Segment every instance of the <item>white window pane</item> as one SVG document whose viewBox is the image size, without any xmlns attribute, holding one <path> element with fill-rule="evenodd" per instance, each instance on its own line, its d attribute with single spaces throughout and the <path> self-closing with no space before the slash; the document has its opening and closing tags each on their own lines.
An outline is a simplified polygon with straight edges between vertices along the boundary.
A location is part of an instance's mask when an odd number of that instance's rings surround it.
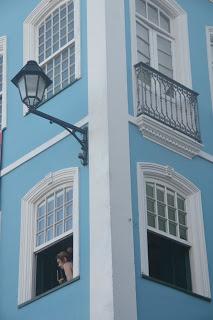
<svg viewBox="0 0 213 320">
<path fill-rule="evenodd" d="M 37 233 L 38 233 L 44 230 L 45 226 L 45 219 L 43 218 L 37 221 Z"/>
<path fill-rule="evenodd" d="M 173 206 L 174 208 L 175 204 L 175 193 L 173 191 L 169 190 L 167 192 L 167 202 L 169 206 Z"/>
<path fill-rule="evenodd" d="M 168 216 L 169 220 L 176 221 L 176 210 L 174 208 L 170 207 L 168 207 Z"/>
<path fill-rule="evenodd" d="M 72 215 L 72 203 L 65 206 L 65 216 L 69 216 Z"/>
<path fill-rule="evenodd" d="M 137 36 L 138 36 L 148 43 L 149 41 L 149 30 L 141 25 L 141 24 L 137 22 L 136 26 L 136 30 Z"/>
<path fill-rule="evenodd" d="M 176 236 L 177 234 L 177 230 L 176 229 L 177 225 L 175 223 L 169 222 L 169 233 L 172 235 Z"/>
<path fill-rule="evenodd" d="M 148 224 L 150 227 L 154 227 L 155 229 L 156 225 L 156 216 L 151 214 L 148 214 L 147 216 L 148 220 Z"/>
<path fill-rule="evenodd" d="M 185 199 L 178 195 L 177 200 L 178 209 L 182 210 L 183 212 L 185 209 Z"/>
<path fill-rule="evenodd" d="M 147 196 L 154 198 L 154 184 L 152 183 L 146 183 L 146 192 Z"/>
<path fill-rule="evenodd" d="M 63 190 L 61 190 L 57 192 L 56 195 L 56 207 L 62 206 L 63 204 L 64 198 L 64 194 Z"/>
<path fill-rule="evenodd" d="M 166 209 L 165 205 L 163 205 L 159 203 L 157 204 L 158 214 L 159 215 L 163 217 L 165 217 L 166 213 L 166 212 L 165 208 Z"/>
<path fill-rule="evenodd" d="M 148 4 L 148 19 L 152 22 L 157 25 L 159 24 L 158 21 L 158 12 L 157 8 L 153 7 L 152 5 Z"/>
<path fill-rule="evenodd" d="M 37 212 L 37 217 L 40 218 L 44 216 L 45 214 L 45 202 L 41 203 L 38 207 Z"/>
<path fill-rule="evenodd" d="M 163 66 L 167 68 L 172 70 L 172 57 L 163 52 L 162 52 L 158 50 L 158 63 Z"/>
<path fill-rule="evenodd" d="M 186 225 L 186 213 L 182 211 L 178 211 L 179 224 L 180 223 L 182 225 Z"/>
<path fill-rule="evenodd" d="M 56 224 L 55 229 L 55 236 L 59 236 L 60 235 L 64 232 L 63 227 L 63 222 Z"/>
<path fill-rule="evenodd" d="M 47 198 L 47 212 L 49 212 L 53 210 L 54 210 L 54 202 L 55 198 L 54 200 L 54 195 L 51 195 L 51 196 Z"/>
<path fill-rule="evenodd" d="M 137 39 L 137 44 L 138 52 L 142 53 L 143 55 L 149 59 L 150 55 L 149 49 L 149 45 L 146 44 L 146 43 L 139 39 Z"/>
<path fill-rule="evenodd" d="M 171 41 L 164 38 L 160 36 L 157 36 L 157 44 L 158 50 L 160 50 L 168 54 L 168 55 L 172 55 L 171 48 Z"/>
<path fill-rule="evenodd" d="M 46 235 L 46 241 L 49 241 L 53 239 L 53 227 L 52 227 L 48 229 L 47 228 Z"/>
<path fill-rule="evenodd" d="M 39 246 L 43 244 L 45 240 L 45 234 L 46 233 L 42 232 L 36 236 L 36 245 Z"/>
<path fill-rule="evenodd" d="M 166 219 L 163 219 L 159 217 L 158 220 L 159 230 L 166 232 Z"/>
<path fill-rule="evenodd" d="M 169 18 L 165 16 L 161 11 L 160 13 L 160 27 L 169 33 L 170 33 L 170 22 Z"/>
<path fill-rule="evenodd" d="M 147 200 L 147 210 L 150 212 L 155 213 L 155 201 L 149 198 Z"/>
<path fill-rule="evenodd" d="M 157 189 L 156 187 L 157 191 L 157 200 L 161 202 L 164 202 L 165 200 L 165 188 L 160 186 L 161 185 L 157 185 Z"/>
<path fill-rule="evenodd" d="M 138 13 L 144 16 L 144 17 L 148 16 L 146 14 L 146 2 L 142 0 L 136 0 L 136 9 L 137 13 Z"/>
<path fill-rule="evenodd" d="M 180 238 L 184 240 L 187 240 L 187 228 L 183 227 L 184 226 L 179 226 L 179 228 Z"/>
<path fill-rule="evenodd" d="M 48 227 L 54 224 L 54 214 L 51 214 L 47 216 L 47 225 Z"/>
<path fill-rule="evenodd" d="M 56 222 L 61 221 L 59 220 L 63 220 L 64 215 L 63 212 L 63 208 L 62 208 L 58 210 L 56 210 Z"/>
<path fill-rule="evenodd" d="M 66 202 L 69 201 L 71 201 L 73 197 L 73 193 L 72 190 L 73 192 L 72 188 L 66 188 Z"/>
<path fill-rule="evenodd" d="M 72 218 L 69 218 L 65 220 L 65 232 L 71 229 L 72 229 Z"/>
</svg>

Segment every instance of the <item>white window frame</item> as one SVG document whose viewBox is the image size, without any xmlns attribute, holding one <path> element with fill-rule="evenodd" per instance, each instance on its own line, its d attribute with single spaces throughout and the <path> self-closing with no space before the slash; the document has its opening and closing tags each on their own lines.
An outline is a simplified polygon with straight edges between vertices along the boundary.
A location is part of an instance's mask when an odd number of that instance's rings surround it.
<svg viewBox="0 0 213 320">
<path fill-rule="evenodd" d="M 5 129 L 7 125 L 7 37 L 5 36 L 1 37 L 0 38 L 0 54 L 3 55 L 3 70 L 2 87 L 2 117 L 1 130 Z"/>
<path fill-rule="evenodd" d="M 213 55 L 211 51 L 211 48 L 210 35 L 213 35 L 213 26 L 207 26 L 206 29 L 206 34 L 207 52 L 208 62 L 209 76 L 210 88 L 212 104 L 212 112 L 213 110 L 213 69 L 212 71 L 213 65 Z"/>
<path fill-rule="evenodd" d="M 35 238 L 34 236 L 36 228 L 35 220 L 36 208 L 38 202 L 41 198 L 52 190 L 60 186 L 61 187 L 69 185 L 73 187 L 73 229 L 54 240 L 62 239 L 69 234 L 73 234 L 75 238 L 73 242 L 73 278 L 79 277 L 79 175 L 78 168 L 68 168 L 66 169 L 60 170 L 53 173 L 49 173 L 46 177 L 36 184 L 23 198 L 21 202 L 21 222 L 20 245 L 19 268 L 18 302 L 18 305 L 30 300 L 35 297 L 35 265 L 34 244 Z"/>
<path fill-rule="evenodd" d="M 53 10 L 67 1 L 68 0 L 42 0 L 30 14 L 24 22 L 23 27 L 23 64 L 25 65 L 28 60 L 37 60 L 38 56 L 38 46 L 37 29 L 42 20 L 50 14 Z M 80 0 L 72 0 L 74 5 L 74 31 L 75 53 L 75 76 L 76 80 L 81 78 L 81 67 L 80 62 L 81 58 L 80 45 Z M 27 107 L 23 105 L 23 111 L 25 115 L 27 112 Z M 62 48 L 56 52 L 61 52 L 63 48 Z"/>
<path fill-rule="evenodd" d="M 174 190 L 183 195 L 186 200 L 186 208 L 188 220 L 188 232 L 189 242 L 191 246 L 190 253 L 190 261 L 192 284 L 192 292 L 208 298 L 211 298 L 207 256 L 205 239 L 201 197 L 201 192 L 196 186 L 183 176 L 178 173 L 171 167 L 150 163 L 141 162 L 137 164 L 138 194 L 139 225 L 140 239 L 141 265 L 141 273 L 145 275 L 149 276 L 148 252 L 147 233 L 148 226 L 147 225 L 146 191 L 145 181 L 152 178 L 158 183 L 162 183 L 170 186 Z M 156 229 L 153 229 L 158 234 L 162 233 Z M 189 243 L 182 240 L 179 243 Z M 163 232 L 164 236 L 168 235 Z"/>
</svg>

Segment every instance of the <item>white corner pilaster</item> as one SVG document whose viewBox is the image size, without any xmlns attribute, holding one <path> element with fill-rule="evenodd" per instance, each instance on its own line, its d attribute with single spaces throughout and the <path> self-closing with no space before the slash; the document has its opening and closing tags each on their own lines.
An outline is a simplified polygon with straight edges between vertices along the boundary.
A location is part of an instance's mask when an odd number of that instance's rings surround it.
<svg viewBox="0 0 213 320">
<path fill-rule="evenodd" d="M 128 133 L 128 110 L 125 43 L 125 27 L 124 0 L 90 0 L 88 4 L 87 26 L 88 30 L 88 92 L 89 114 L 89 138 L 90 208 L 90 320 L 137 320 L 135 281 L 134 254 L 133 239 L 130 182 L 129 138 Z"/>
</svg>

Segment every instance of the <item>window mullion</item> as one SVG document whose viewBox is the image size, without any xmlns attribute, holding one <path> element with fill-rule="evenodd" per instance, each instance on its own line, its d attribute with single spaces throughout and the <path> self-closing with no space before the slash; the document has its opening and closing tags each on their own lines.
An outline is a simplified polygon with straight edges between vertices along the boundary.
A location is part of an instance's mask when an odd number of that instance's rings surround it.
<svg viewBox="0 0 213 320">
<path fill-rule="evenodd" d="M 155 205 L 155 211 L 156 223 L 156 227 L 158 231 L 159 229 L 158 214 L 157 203 L 157 192 L 156 183 L 154 183 L 154 199 L 155 203 L 154 201 Z"/>
<path fill-rule="evenodd" d="M 158 71 L 158 55 L 157 40 L 157 34 L 153 29 L 152 31 L 152 46 L 153 50 L 152 55 L 153 53 L 153 63 L 152 61 L 153 68 L 157 69 Z"/>
<path fill-rule="evenodd" d="M 176 213 L 177 228 L 177 234 L 178 238 L 180 238 L 179 225 L 179 219 L 178 208 L 177 193 L 176 191 L 175 193 L 175 199 Z"/>
</svg>

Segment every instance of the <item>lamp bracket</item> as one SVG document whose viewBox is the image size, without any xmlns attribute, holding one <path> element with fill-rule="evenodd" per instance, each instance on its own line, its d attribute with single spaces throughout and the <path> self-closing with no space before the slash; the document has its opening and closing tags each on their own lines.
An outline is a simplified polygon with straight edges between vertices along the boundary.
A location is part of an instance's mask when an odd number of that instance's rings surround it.
<svg viewBox="0 0 213 320">
<path fill-rule="evenodd" d="M 80 152 L 78 156 L 81 161 L 82 165 L 86 166 L 88 163 L 88 129 L 86 128 L 81 128 L 69 123 L 45 113 L 40 111 L 35 108 L 29 107 L 29 113 L 32 113 L 38 116 L 46 119 L 50 121 L 50 123 L 54 123 L 64 128 L 65 129 L 80 143 L 82 152 Z M 80 138 L 78 135 L 76 134 L 80 134 Z"/>
</svg>

